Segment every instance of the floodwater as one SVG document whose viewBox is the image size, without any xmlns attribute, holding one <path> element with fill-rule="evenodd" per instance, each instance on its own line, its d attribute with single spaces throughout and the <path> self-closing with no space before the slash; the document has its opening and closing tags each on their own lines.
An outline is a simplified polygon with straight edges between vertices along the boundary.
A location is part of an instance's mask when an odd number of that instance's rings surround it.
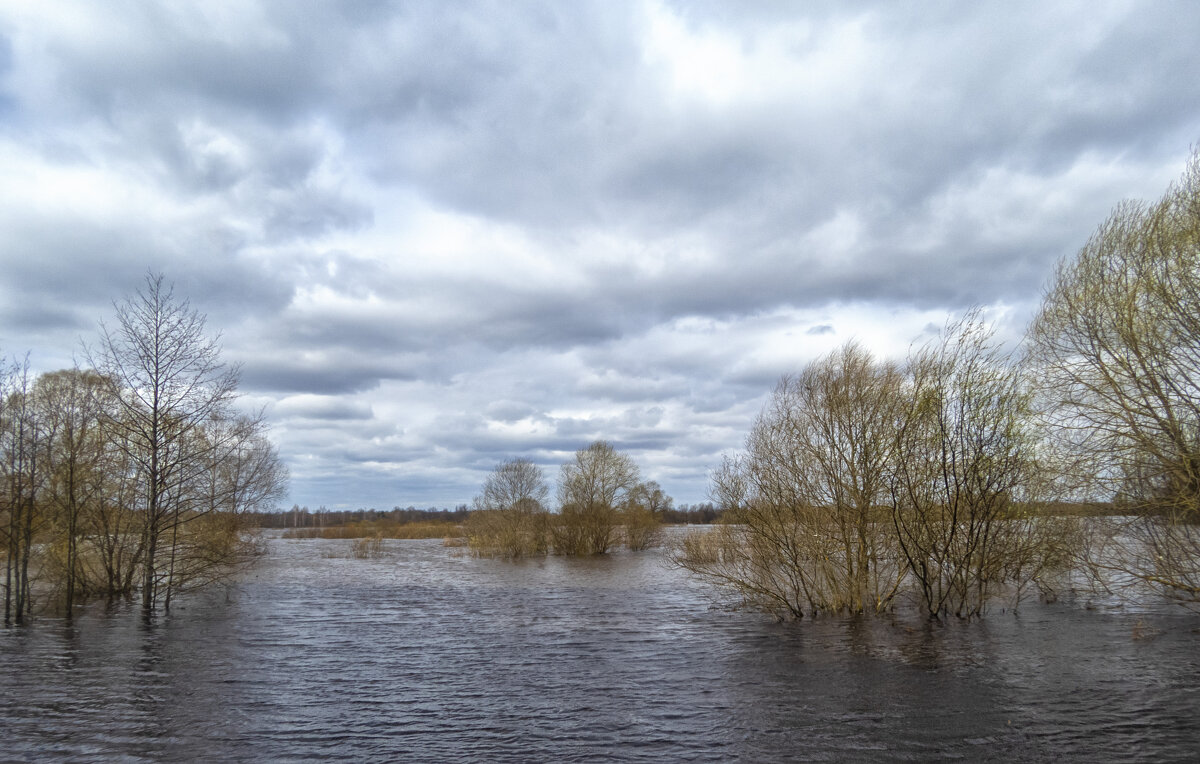
<svg viewBox="0 0 1200 764">
<path fill-rule="evenodd" d="M 1168 605 L 1132 609 L 1081 595 L 1051 604 L 1025 603 L 1019 613 L 993 611 L 984 621 L 931 626 L 914 617 L 810 620 L 782 625 L 758 614 L 714 607 L 707 591 L 651 551 L 585 560 L 552 558 L 515 564 L 463 556 L 435 541 L 387 541 L 382 559 L 350 559 L 350 541 L 274 539 L 263 562 L 232 588 L 188 598 L 147 624 L 132 606 L 83 608 L 73 622 L 43 616 L 27 627 L 0 629 L 0 761 L 296 761 L 332 758 L 359 761 L 1013 761 L 1192 761 L 1200 752 L 1200 617 Z"/>
</svg>

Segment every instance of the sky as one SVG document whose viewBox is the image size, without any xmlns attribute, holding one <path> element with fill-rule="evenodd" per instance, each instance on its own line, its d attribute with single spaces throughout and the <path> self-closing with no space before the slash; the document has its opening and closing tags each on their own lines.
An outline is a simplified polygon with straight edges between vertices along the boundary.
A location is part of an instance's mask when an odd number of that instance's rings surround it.
<svg viewBox="0 0 1200 764">
<path fill-rule="evenodd" d="M 779 378 L 851 339 L 897 360 L 968 308 L 980 306 L 1006 343 L 1017 344 L 1058 261 L 1074 254 L 1122 198 L 1156 199 L 1181 173 L 1200 135 L 1200 4 L 1127 2 L 983 3 L 572 2 L 95 2 L 0 0 L 0 354 L 29 358 L 35 372 L 70 367 L 150 272 L 160 273 L 206 317 L 228 363 L 241 365 L 240 406 L 264 411 L 292 482 L 287 504 L 334 508 L 451 507 L 471 500 L 494 465 L 511 458 L 533 459 L 552 482 L 573 452 L 603 438 L 627 453 L 680 504 L 705 501 L 709 471 L 739 447 Z"/>
</svg>

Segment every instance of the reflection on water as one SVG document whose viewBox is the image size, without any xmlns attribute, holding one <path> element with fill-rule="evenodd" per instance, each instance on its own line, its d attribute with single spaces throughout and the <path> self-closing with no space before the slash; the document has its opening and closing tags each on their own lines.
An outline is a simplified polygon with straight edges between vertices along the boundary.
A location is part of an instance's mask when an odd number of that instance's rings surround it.
<svg viewBox="0 0 1200 764">
<path fill-rule="evenodd" d="M 824 618 L 791 625 L 711 607 L 706 591 L 650 552 L 590 560 L 547 559 L 513 564 L 454 555 L 435 541 L 389 541 L 382 560 L 332 558 L 351 542 L 272 539 L 268 558 L 235 588 L 183 600 L 167 615 L 145 623 L 131 607 L 89 607 L 72 623 L 43 617 L 30 627 L 0 630 L 0 715 L 5 725 L 0 759 L 11 760 L 390 760 L 573 761 L 606 757 L 622 761 L 1069 760 L 1190 760 L 1200 748 L 1198 617 L 1169 606 L 1130 614 L 1109 605 L 1090 610 L 1082 602 L 1028 603 L 1018 614 L 994 613 L 984 621 L 934 626 L 912 618 Z"/>
</svg>

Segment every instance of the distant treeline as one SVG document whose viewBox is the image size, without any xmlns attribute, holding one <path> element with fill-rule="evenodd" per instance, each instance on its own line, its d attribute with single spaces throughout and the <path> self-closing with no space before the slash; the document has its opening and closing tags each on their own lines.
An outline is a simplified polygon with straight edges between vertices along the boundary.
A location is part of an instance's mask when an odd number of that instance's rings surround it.
<svg viewBox="0 0 1200 764">
<path fill-rule="evenodd" d="M 461 505 L 453 510 L 433 508 L 419 509 L 412 506 L 405 508 L 395 507 L 390 510 L 367 509 L 345 510 L 329 510 L 322 507 L 312 510 L 306 506 L 294 505 L 291 509 L 269 512 L 258 512 L 253 515 L 256 524 L 262 528 L 315 528 L 334 527 L 357 523 L 393 522 L 402 524 L 439 522 L 448 523 L 463 523 L 469 513 L 467 505 Z"/>
<path fill-rule="evenodd" d="M 444 523 L 457 524 L 465 522 L 471 511 L 468 505 L 462 504 L 452 510 L 432 507 L 426 509 L 394 507 L 390 510 L 367 509 L 345 510 L 328 510 L 323 507 L 313 510 L 306 506 L 293 505 L 291 509 L 278 511 L 249 513 L 248 517 L 260 528 L 326 528 L 353 524 L 387 522 L 400 524 L 423 523 Z M 660 511 L 661 522 L 671 524 L 710 524 L 721 520 L 723 510 L 716 507 L 710 502 L 691 505 L 683 504 Z"/>
</svg>

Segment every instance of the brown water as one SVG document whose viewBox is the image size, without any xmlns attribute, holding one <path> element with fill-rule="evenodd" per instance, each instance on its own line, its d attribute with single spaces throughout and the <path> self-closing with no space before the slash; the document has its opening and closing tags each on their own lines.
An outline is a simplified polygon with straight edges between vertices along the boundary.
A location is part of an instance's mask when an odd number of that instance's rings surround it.
<svg viewBox="0 0 1200 764">
<path fill-rule="evenodd" d="M 0 629 L 0 759 L 8 761 L 292 761 L 329 758 L 388 761 L 855 761 L 860 760 L 1193 761 L 1200 755 L 1200 617 L 1169 607 L 1122 608 L 1083 596 L 1050 605 L 1028 603 L 1018 614 L 993 612 L 983 621 L 932 626 L 911 618 L 826 618 L 790 624 L 712 607 L 707 592 L 653 553 L 622 553 L 606 559 L 507 563 L 457 556 L 434 541 L 388 541 L 382 560 L 322 557 L 349 551 L 348 541 L 272 539 L 264 562 L 233 589 L 183 600 L 170 613 L 145 624 L 134 608 L 87 607 L 73 622 L 42 617 L 29 627 Z"/>
</svg>

